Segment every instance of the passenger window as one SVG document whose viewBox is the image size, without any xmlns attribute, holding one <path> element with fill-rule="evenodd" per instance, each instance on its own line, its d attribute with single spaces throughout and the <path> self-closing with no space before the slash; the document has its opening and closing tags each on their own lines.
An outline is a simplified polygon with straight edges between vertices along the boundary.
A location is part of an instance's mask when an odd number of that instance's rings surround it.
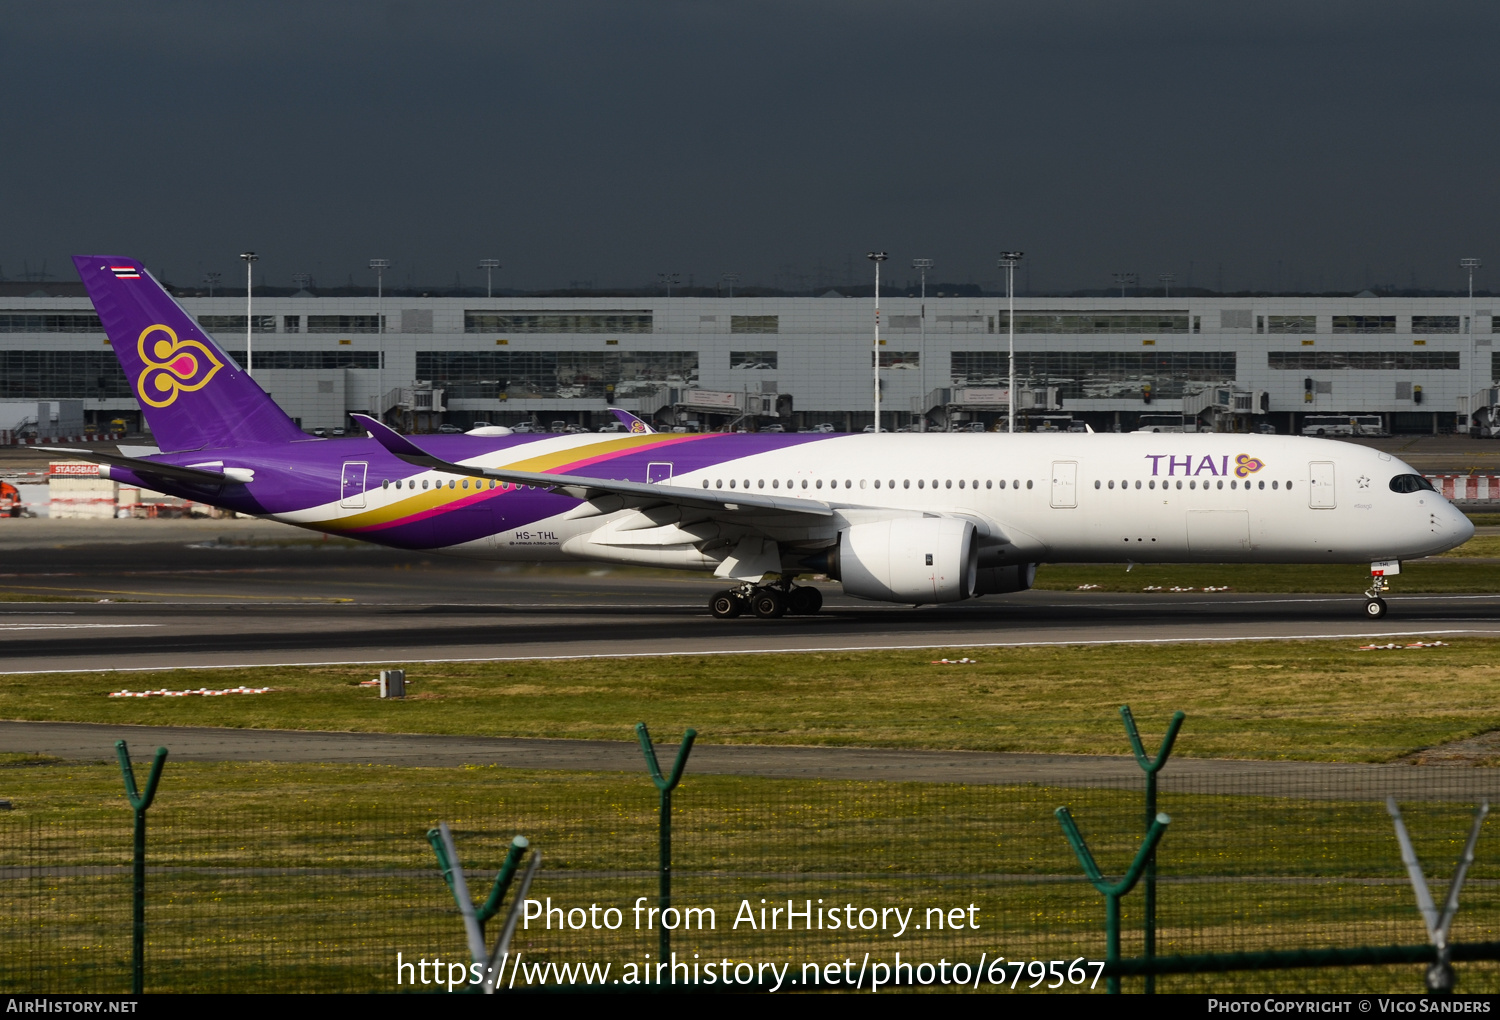
<svg viewBox="0 0 1500 1020">
<path fill-rule="evenodd" d="M 852 488 L 852 480 L 846 479 L 845 484 L 845 488 L 848 489 Z"/>
<path fill-rule="evenodd" d="M 903 480 L 903 488 L 908 489 L 910 488 L 910 479 L 906 480 Z"/>
<path fill-rule="evenodd" d="M 801 485 L 802 489 L 808 489 L 808 481 L 805 479 L 803 479 Z"/>
<path fill-rule="evenodd" d="M 1027 479 L 1027 488 L 1032 489 L 1034 484 L 1033 480 Z"/>
<path fill-rule="evenodd" d="M 773 489 L 775 488 L 779 488 L 779 479 L 772 479 L 772 485 Z"/>
<path fill-rule="evenodd" d="M 385 489 L 389 487 L 389 481 L 383 478 L 382 483 L 382 489 Z"/>
<path fill-rule="evenodd" d="M 1237 480 L 1230 480 L 1230 489 L 1237 489 Z"/>
<path fill-rule="evenodd" d="M 990 490 L 993 486 L 993 480 L 985 480 L 985 488 Z"/>
<path fill-rule="evenodd" d="M 1152 478 L 1149 482 L 1145 483 L 1151 488 L 1156 488 L 1156 479 Z"/>
<path fill-rule="evenodd" d="M 462 483 L 462 488 L 467 490 L 469 487 L 469 481 L 466 477 Z"/>
<path fill-rule="evenodd" d="M 952 488 L 952 480 L 950 479 L 945 481 L 945 488 L 950 489 Z M 936 481 L 934 485 L 936 488 Z"/>
<path fill-rule="evenodd" d="M 1280 482 L 1273 480 L 1270 487 L 1274 490 L 1278 488 Z"/>
<path fill-rule="evenodd" d="M 1020 487 L 1020 480 L 1013 480 L 1013 487 L 1019 489 Z"/>
<path fill-rule="evenodd" d="M 862 490 L 866 488 L 866 480 L 861 478 L 860 487 Z"/>
<path fill-rule="evenodd" d="M 977 490 L 979 486 L 978 479 L 972 481 L 971 487 Z M 962 488 L 962 483 L 961 486 Z"/>
<path fill-rule="evenodd" d="M 965 489 L 965 481 L 960 478 L 958 485 L 959 489 Z"/>
<path fill-rule="evenodd" d="M 1096 479 L 1094 483 L 1096 490 L 1101 488 L 1101 481 Z"/>
<path fill-rule="evenodd" d="M 425 491 L 429 486 L 429 481 L 425 478 L 422 482 L 422 487 Z"/>
<path fill-rule="evenodd" d="M 748 489 L 750 488 L 750 480 L 746 478 L 743 482 L 743 488 Z"/>
<path fill-rule="evenodd" d="M 919 479 L 917 484 L 919 489 L 925 488 L 925 480 Z"/>
<path fill-rule="evenodd" d="M 1224 486 L 1224 483 L 1221 479 L 1217 483 L 1217 488 L 1221 490 Z"/>
<path fill-rule="evenodd" d="M 1183 483 L 1181 480 L 1177 480 L 1176 485 L 1176 490 L 1181 490 L 1183 487 Z"/>
<path fill-rule="evenodd" d="M 881 488 L 881 483 L 879 479 L 875 479 L 873 483 L 875 489 Z"/>
<path fill-rule="evenodd" d="M 1140 480 L 1135 480 L 1134 487 L 1138 490 L 1143 486 Z"/>
<path fill-rule="evenodd" d="M 821 479 L 817 479 L 815 483 L 815 488 L 820 489 L 823 487 L 823 483 Z"/>
<path fill-rule="evenodd" d="M 1265 481 L 1261 480 L 1258 484 L 1258 488 L 1262 490 L 1265 489 L 1266 485 Z"/>
<path fill-rule="evenodd" d="M 999 488 L 1003 490 L 1007 487 L 1007 482 L 1003 479 L 999 481 Z"/>
<path fill-rule="evenodd" d="M 733 490 L 736 486 L 735 480 L 731 479 L 729 481 L 729 488 Z"/>
<path fill-rule="evenodd" d="M 1292 482 L 1288 481 L 1285 488 L 1289 491 L 1292 489 Z"/>
</svg>

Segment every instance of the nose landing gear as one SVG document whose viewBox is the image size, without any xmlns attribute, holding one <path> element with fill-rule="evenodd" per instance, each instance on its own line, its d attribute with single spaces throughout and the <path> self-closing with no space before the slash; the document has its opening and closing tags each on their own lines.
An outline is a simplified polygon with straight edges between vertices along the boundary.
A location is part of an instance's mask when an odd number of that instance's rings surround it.
<svg viewBox="0 0 1500 1020">
<path fill-rule="evenodd" d="M 749 612 L 762 619 L 775 619 L 787 615 L 811 615 L 821 611 L 823 600 L 821 590 L 811 586 L 793 586 L 791 576 L 785 574 L 779 583 L 762 586 L 747 584 L 715 593 L 710 600 L 710 611 L 715 618 L 730 619 Z"/>
<path fill-rule="evenodd" d="M 1371 587 L 1364 592 L 1366 599 L 1364 610 L 1366 617 L 1370 619 L 1380 619 L 1387 614 L 1387 604 L 1381 596 L 1389 590 L 1388 574 L 1399 573 L 1399 563 L 1383 561 L 1371 564 Z"/>
</svg>

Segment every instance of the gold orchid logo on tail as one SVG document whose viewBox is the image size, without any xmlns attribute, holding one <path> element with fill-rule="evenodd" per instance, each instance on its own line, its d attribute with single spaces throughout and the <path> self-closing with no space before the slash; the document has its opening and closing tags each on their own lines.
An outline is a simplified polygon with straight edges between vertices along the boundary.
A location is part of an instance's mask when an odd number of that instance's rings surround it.
<svg viewBox="0 0 1500 1020">
<path fill-rule="evenodd" d="M 181 340 L 167 325 L 157 324 L 148 327 L 141 333 L 138 343 L 138 354 L 145 366 L 138 379 L 137 390 L 141 400 L 152 407 L 160 408 L 172 405 L 180 392 L 200 390 L 223 368 L 223 363 L 205 344 L 193 339 Z M 153 340 L 151 334 L 163 334 Z"/>
</svg>

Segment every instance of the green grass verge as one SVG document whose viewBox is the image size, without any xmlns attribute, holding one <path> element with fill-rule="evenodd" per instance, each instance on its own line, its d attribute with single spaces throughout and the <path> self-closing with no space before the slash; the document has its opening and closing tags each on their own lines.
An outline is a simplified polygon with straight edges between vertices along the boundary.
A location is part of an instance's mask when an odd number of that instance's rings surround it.
<svg viewBox="0 0 1500 1020">
<path fill-rule="evenodd" d="M 0 686 L 0 717 L 9 719 L 630 740 L 632 724 L 644 718 L 663 737 L 693 726 L 710 742 L 847 745 L 1041 752 L 1124 753 L 1115 707 L 1128 702 L 1141 720 L 1164 720 L 1177 708 L 1189 715 L 1178 753 L 1199 756 L 1377 762 L 1500 728 L 1500 641 L 1461 637 L 1438 649 L 1360 652 L 1357 638 L 1336 641 L 933 649 L 913 651 L 407 665 L 411 694 L 405 701 L 381 701 L 374 689 L 355 686 L 372 675 L 368 668 L 325 667 L 10 676 Z M 169 698 L 109 698 L 117 690 L 225 688 L 241 685 L 272 686 L 272 694 Z M 932 660 L 968 656 L 973 664 L 937 665 Z"/>
</svg>

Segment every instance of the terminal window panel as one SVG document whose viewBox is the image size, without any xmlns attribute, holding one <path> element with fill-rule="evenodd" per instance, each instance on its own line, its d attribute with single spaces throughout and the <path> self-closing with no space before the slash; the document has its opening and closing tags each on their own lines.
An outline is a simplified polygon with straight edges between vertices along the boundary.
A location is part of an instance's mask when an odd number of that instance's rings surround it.
<svg viewBox="0 0 1500 1020">
<path fill-rule="evenodd" d="M 699 385 L 699 355 L 697 351 L 419 351 L 416 355 L 416 377 L 443 384 L 450 398 L 495 399 L 503 392 L 509 399 L 532 398 L 583 398 L 628 397 L 650 393 L 663 386 L 690 387 Z"/>
<path fill-rule="evenodd" d="M 530 310 L 484 311 L 466 310 L 464 314 L 464 333 L 501 333 L 520 334 L 553 333 L 592 334 L 610 333 L 633 334 L 654 332 L 654 315 L 648 310 L 607 310 L 594 312 Z"/>
<path fill-rule="evenodd" d="M 779 332 L 779 315 L 731 315 L 731 333 L 758 333 L 773 334 Z"/>
<path fill-rule="evenodd" d="M 0 312 L 0 333 L 103 333 L 103 328 L 98 316 L 95 312 L 35 310 Z"/>
<path fill-rule="evenodd" d="M 1361 334 L 1392 333 L 1396 332 L 1396 316 L 1356 315 L 1334 315 L 1332 319 L 1332 333 L 1337 334 Z"/>
<path fill-rule="evenodd" d="M 1413 315 L 1412 320 L 1412 333 L 1443 333 L 1456 334 L 1460 332 L 1460 317 L 1456 315 Z"/>
<path fill-rule="evenodd" d="M 1189 333 L 1190 319 L 1188 311 L 1167 311 L 1126 312 L 1104 311 L 1083 313 L 1072 311 L 1032 311 L 1016 314 L 1015 333 L 1095 334 Z M 996 332 L 1009 332 L 1009 318 L 1006 310 L 998 314 Z"/>
<path fill-rule="evenodd" d="M 385 317 L 377 315 L 308 315 L 306 333 L 364 333 L 373 334 L 381 332 L 382 323 Z M 243 318 L 241 318 L 241 329 L 243 329 Z"/>
<path fill-rule="evenodd" d="M 1015 356 L 1018 387 L 1058 386 L 1062 397 L 1076 399 L 1137 398 L 1145 385 L 1150 385 L 1154 398 L 1180 397 L 1187 382 L 1230 382 L 1236 378 L 1237 357 L 1235 352 L 1073 351 L 1017 351 Z M 1007 385 L 1009 359 L 1004 351 L 953 351 L 951 357 L 951 374 L 953 386 L 988 386 Z"/>
<path fill-rule="evenodd" d="M 107 350 L 96 351 L 58 350 L 0 350 L 0 398 L 19 399 L 92 399 L 129 398 L 133 393 L 113 351 Z"/>
<path fill-rule="evenodd" d="M 1303 371 L 1345 369 L 1368 370 L 1456 370 L 1460 368 L 1460 352 L 1451 351 L 1268 351 L 1268 368 L 1274 369 Z"/>
<path fill-rule="evenodd" d="M 1316 315 L 1271 315 L 1267 317 L 1268 333 L 1273 334 L 1316 334 Z"/>
<path fill-rule="evenodd" d="M 247 317 L 243 315 L 200 315 L 197 320 L 202 329 L 210 333 L 245 333 Z M 275 315 L 255 315 L 253 318 L 252 331 L 256 333 L 275 333 Z"/>
<path fill-rule="evenodd" d="M 776 369 L 778 365 L 778 351 L 730 351 L 730 369 Z"/>
<path fill-rule="evenodd" d="M 920 367 L 920 353 L 915 351 L 902 351 L 880 350 L 880 368 L 885 369 L 914 369 Z"/>
<path fill-rule="evenodd" d="M 254 365 L 256 369 L 279 370 L 378 369 L 382 367 L 382 352 L 343 350 L 258 350 L 254 352 Z M 246 352 L 242 350 L 226 351 L 241 367 L 246 363 Z"/>
</svg>

